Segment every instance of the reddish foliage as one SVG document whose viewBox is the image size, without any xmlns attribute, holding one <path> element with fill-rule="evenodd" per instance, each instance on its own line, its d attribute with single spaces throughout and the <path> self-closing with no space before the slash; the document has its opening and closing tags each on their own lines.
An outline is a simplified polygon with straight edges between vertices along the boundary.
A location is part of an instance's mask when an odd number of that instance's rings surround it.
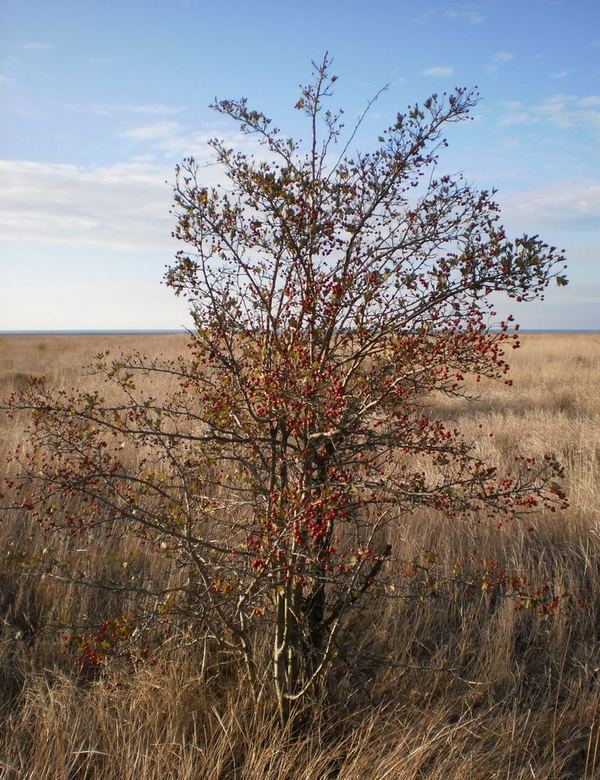
<svg viewBox="0 0 600 780">
<path fill-rule="evenodd" d="M 439 176 L 435 169 L 444 125 L 466 119 L 477 97 L 462 88 L 398 115 L 371 153 L 351 155 L 348 144 L 333 154 L 341 132 L 340 116 L 322 109 L 333 82 L 326 58 L 297 104 L 318 131 L 307 154 L 243 101 L 222 101 L 214 107 L 265 147 L 265 160 L 256 159 L 214 140 L 210 143 L 227 177 L 228 188 L 206 188 L 202 182 L 203 169 L 191 158 L 177 168 L 175 236 L 186 244 L 167 274 L 167 284 L 189 300 L 196 327 L 187 356 L 174 361 L 150 361 L 140 355 L 109 361 L 107 354 L 98 356 L 97 371 L 119 388 L 118 401 L 106 402 L 99 393 L 57 397 L 38 384 L 11 401 L 12 410 L 31 413 L 30 447 L 16 453 L 23 470 L 11 488 L 21 494 L 20 506 L 53 532 L 118 534 L 140 537 L 186 575 L 161 596 L 142 571 L 128 577 L 130 591 L 155 603 L 154 613 L 205 626 L 214 640 L 242 653 L 252 678 L 251 623 L 273 622 L 276 648 L 280 701 L 297 695 L 326 668 L 347 612 L 382 579 L 392 551 L 386 543 L 391 528 L 420 507 L 438 512 L 442 523 L 464 518 L 496 522 L 517 514 L 565 505 L 557 460 L 516 457 L 512 473 L 504 475 L 477 457 L 474 445 L 431 414 L 431 393 L 468 398 L 468 377 L 498 379 L 509 385 L 506 349 L 520 346 L 511 315 L 492 330 L 496 315 L 490 297 L 498 291 L 517 301 L 539 298 L 552 278 L 563 284 L 563 255 L 536 236 L 508 239 L 491 192 L 475 190 L 459 176 Z M 169 398 L 157 398 L 142 392 L 147 377 L 169 377 L 178 387 Z M 517 594 L 520 588 L 490 563 L 480 581 L 484 590 L 500 580 Z M 558 597 L 543 591 L 534 597 L 550 613 Z M 104 638 L 81 646 L 91 664 Z"/>
</svg>

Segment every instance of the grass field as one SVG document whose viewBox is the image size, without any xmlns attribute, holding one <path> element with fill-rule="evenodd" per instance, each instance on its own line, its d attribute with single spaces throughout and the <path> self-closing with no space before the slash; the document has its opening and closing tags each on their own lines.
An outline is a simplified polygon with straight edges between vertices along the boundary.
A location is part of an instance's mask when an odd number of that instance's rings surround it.
<svg viewBox="0 0 600 780">
<path fill-rule="evenodd" d="M 490 462 L 503 466 L 519 451 L 534 455 L 554 451 L 565 466 L 570 509 L 495 528 L 440 523 L 428 514 L 407 518 L 393 542 L 405 557 L 432 552 L 447 568 L 458 559 L 492 558 L 537 582 L 548 581 L 564 606 L 544 620 L 533 610 L 515 610 L 513 601 L 482 595 L 466 604 L 430 599 L 421 604 L 397 601 L 364 612 L 356 641 L 364 643 L 364 664 L 335 677 L 327 704 L 300 737 L 279 733 L 272 709 L 257 710 L 232 671 L 222 675 L 202 662 L 193 646 L 170 654 L 167 647 L 154 662 L 125 676 L 82 679 L 62 650 L 61 639 L 46 628 L 64 615 L 103 616 L 103 595 L 30 577 L 11 563 L 17 550 L 36 557 L 47 542 L 16 511 L 4 511 L 0 531 L 0 778 L 63 779 L 248 779 L 456 779 L 600 778 L 600 335 L 524 335 L 522 348 L 511 355 L 513 387 L 485 384 L 475 405 L 437 398 L 434 412 L 463 430 Z M 30 375 L 45 375 L 54 387 L 94 386 L 95 380 L 80 369 L 100 350 L 141 349 L 150 355 L 172 355 L 185 348 L 186 336 L 0 336 L 0 398 L 20 388 Z M 22 437 L 22 421 L 0 418 L 1 462 Z M 106 565 L 106 550 L 94 550 L 90 566 Z"/>
</svg>

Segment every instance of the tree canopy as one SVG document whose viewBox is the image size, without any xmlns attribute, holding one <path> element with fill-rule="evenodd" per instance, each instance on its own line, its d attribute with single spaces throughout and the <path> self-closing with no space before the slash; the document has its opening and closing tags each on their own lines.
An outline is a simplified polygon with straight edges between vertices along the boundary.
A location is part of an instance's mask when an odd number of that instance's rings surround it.
<svg viewBox="0 0 600 780">
<path fill-rule="evenodd" d="M 440 523 L 469 519 L 484 522 L 563 503 L 559 465 L 551 455 L 540 462 L 518 456 L 509 475 L 479 458 L 475 445 L 435 415 L 434 397 L 471 397 L 482 377 L 509 383 L 506 350 L 519 344 L 512 316 L 497 322 L 497 292 L 517 302 L 538 299 L 552 279 L 564 285 L 564 255 L 534 235 L 510 240 L 501 224 L 492 192 L 476 190 L 459 175 L 442 175 L 437 168 L 446 126 L 467 119 L 478 97 L 462 87 L 400 113 L 368 153 L 351 150 L 359 124 L 345 136 L 341 113 L 326 108 L 336 80 L 326 55 L 295 104 L 310 128 L 307 145 L 283 135 L 263 113 L 250 109 L 245 99 L 218 101 L 213 107 L 262 145 L 256 157 L 215 140 L 210 142 L 225 179 L 221 186 L 205 187 L 202 167 L 191 157 L 178 166 L 175 190 L 176 236 L 184 245 L 167 273 L 167 283 L 188 301 L 195 322 L 188 353 L 173 361 L 99 355 L 97 370 L 117 386 L 109 402 L 100 392 L 59 398 L 39 383 L 12 402 L 13 410 L 32 411 L 31 447 L 18 454 L 23 469 L 17 482 L 28 495 L 21 505 L 56 532 L 136 536 L 172 564 L 171 576 L 152 583 L 141 571 L 127 585 L 148 625 L 167 616 L 171 630 L 192 624 L 205 638 L 241 658 L 257 696 L 273 690 L 283 723 L 294 705 L 316 690 L 336 657 L 349 617 L 368 593 L 383 596 L 389 592 L 389 560 L 403 556 L 389 541 L 408 515 L 424 508 L 437 514 Z M 256 650 L 267 631 L 273 651 L 266 667 Z M 169 394 L 151 391 L 160 378 L 176 386 Z"/>
</svg>

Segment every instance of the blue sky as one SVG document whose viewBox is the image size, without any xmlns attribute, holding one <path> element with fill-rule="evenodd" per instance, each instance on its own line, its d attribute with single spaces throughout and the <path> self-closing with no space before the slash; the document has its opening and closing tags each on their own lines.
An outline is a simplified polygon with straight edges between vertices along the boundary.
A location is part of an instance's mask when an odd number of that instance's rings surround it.
<svg viewBox="0 0 600 780">
<path fill-rule="evenodd" d="M 169 211 L 174 164 L 189 153 L 207 160 L 206 139 L 218 134 L 238 143 L 237 133 L 206 107 L 215 98 L 245 96 L 289 133 L 302 136 L 301 115 L 293 110 L 299 84 L 309 78 L 310 62 L 330 50 L 339 79 L 334 103 L 344 107 L 348 125 L 382 84 L 391 85 L 374 107 L 357 143 L 365 151 L 400 109 L 431 94 L 459 85 L 478 86 L 482 97 L 473 122 L 453 127 L 441 166 L 451 172 L 462 171 L 473 184 L 483 188 L 497 187 L 505 222 L 512 233 L 536 233 L 567 251 L 571 284 L 565 289 L 552 288 L 545 302 L 513 308 L 523 328 L 600 328 L 600 3 L 596 0 L 490 0 L 468 3 L 390 0 L 321 2 L 166 0 L 0 0 L 0 329 L 175 328 L 188 323 L 185 306 L 160 284 L 164 268 L 174 254 Z M 207 182 L 219 174 L 209 167 Z"/>
</svg>

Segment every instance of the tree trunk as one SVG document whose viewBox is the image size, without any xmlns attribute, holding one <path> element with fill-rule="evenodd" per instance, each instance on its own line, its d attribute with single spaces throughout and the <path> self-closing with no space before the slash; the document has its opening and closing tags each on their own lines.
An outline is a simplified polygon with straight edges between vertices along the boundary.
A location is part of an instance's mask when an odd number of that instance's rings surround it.
<svg viewBox="0 0 600 780">
<path fill-rule="evenodd" d="M 273 671 L 280 721 L 282 726 L 286 725 L 291 714 L 292 704 L 290 697 L 298 693 L 303 683 L 303 672 L 305 668 L 301 627 L 300 623 L 301 619 L 302 596 L 300 586 L 291 580 L 277 596 L 276 607 L 276 619 L 273 664 Z"/>
</svg>

